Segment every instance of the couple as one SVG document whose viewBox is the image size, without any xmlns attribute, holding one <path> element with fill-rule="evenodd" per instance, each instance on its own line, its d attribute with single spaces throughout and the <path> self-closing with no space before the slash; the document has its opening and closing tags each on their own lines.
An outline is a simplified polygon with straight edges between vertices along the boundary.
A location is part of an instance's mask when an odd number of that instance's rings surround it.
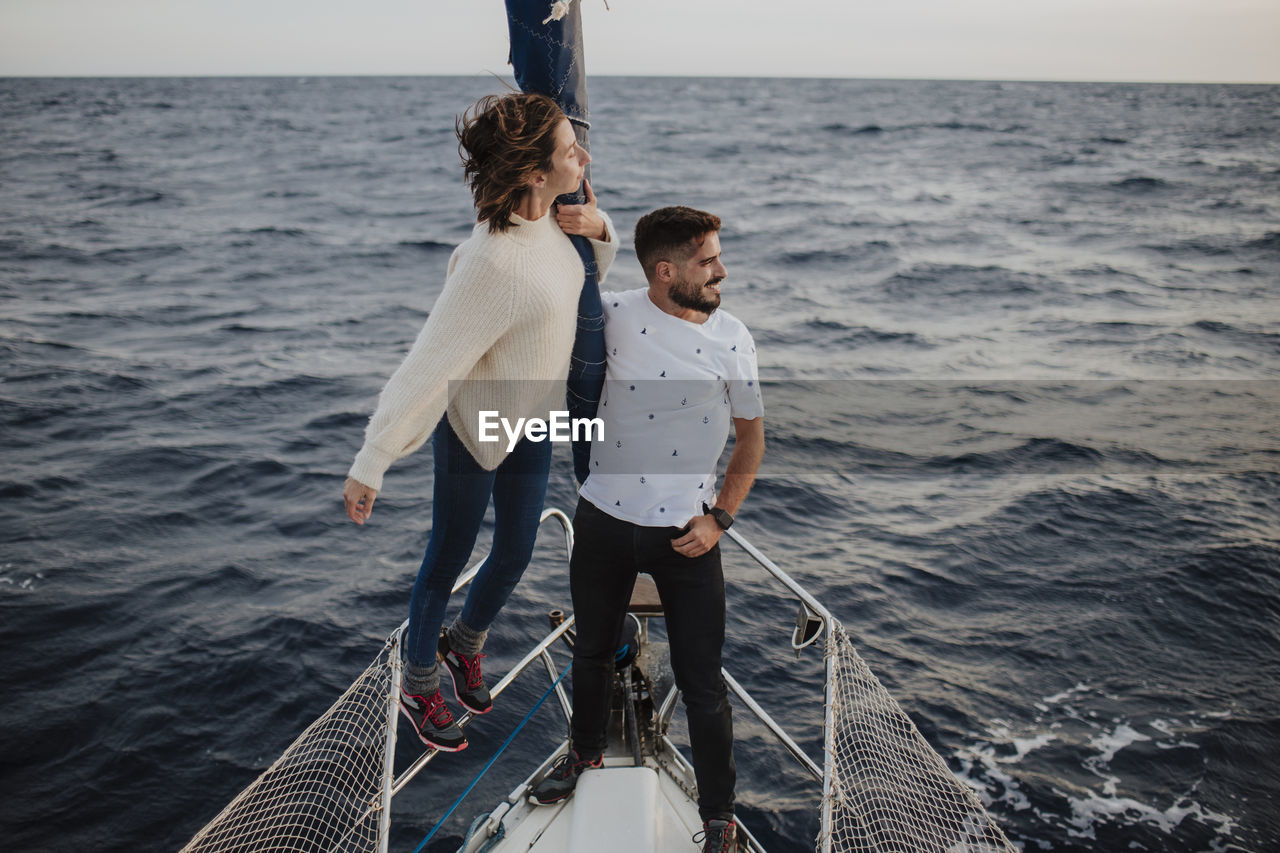
<svg viewBox="0 0 1280 853">
<path fill-rule="evenodd" d="M 553 206 L 556 196 L 578 189 L 589 159 L 559 107 L 540 95 L 513 94 L 483 99 L 460 124 L 459 137 L 479 222 L 450 260 L 445 286 L 408 355 L 385 385 L 343 490 L 347 515 L 359 525 L 368 519 L 388 465 L 432 440 L 435 465 L 431 536 L 411 597 L 401 709 L 425 744 L 452 752 L 468 744 L 440 694 L 438 661 L 445 662 L 461 704 L 476 715 L 493 705 L 480 672 L 481 651 L 488 628 L 529 563 L 543 505 L 552 448 L 551 441 L 485 442 L 479 432 L 480 410 L 497 410 L 510 421 L 539 414 L 547 379 L 563 384 L 569 368 L 583 265 L 566 234 L 589 237 L 603 280 L 620 240 L 587 185 L 586 204 Z M 717 216 L 677 206 L 652 212 L 636 223 L 635 247 L 650 287 L 604 296 L 608 376 L 600 411 L 606 440 L 593 443 L 591 464 L 574 520 L 576 535 L 570 579 L 578 632 L 574 655 L 573 747 L 533 794 L 542 803 L 567 798 L 582 770 L 601 766 L 617 638 L 637 571 L 652 573 L 663 600 L 676 680 L 685 698 L 707 850 L 736 850 L 731 712 L 720 670 L 725 621 L 724 587 L 718 540 L 750 488 L 764 450 L 762 411 L 752 338 L 740 321 L 717 309 L 725 270 L 720 258 Z M 466 565 L 491 495 L 495 506 L 495 540 L 458 616 L 441 632 L 452 584 Z M 722 492 L 715 492 L 715 469 L 732 421 L 737 436 Z"/>
</svg>

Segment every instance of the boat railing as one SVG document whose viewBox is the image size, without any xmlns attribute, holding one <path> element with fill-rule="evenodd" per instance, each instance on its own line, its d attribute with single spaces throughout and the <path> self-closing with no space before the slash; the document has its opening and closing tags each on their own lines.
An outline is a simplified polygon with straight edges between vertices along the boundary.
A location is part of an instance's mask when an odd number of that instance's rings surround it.
<svg viewBox="0 0 1280 853">
<path fill-rule="evenodd" d="M 818 600 L 748 541 L 737 528 L 726 535 L 801 603 L 791 646 L 798 652 L 824 635 L 823 754 L 820 767 L 729 672 L 722 670 L 727 687 L 823 787 L 817 848 L 824 853 L 868 848 L 1014 853 L 971 789 L 959 782 L 855 651 L 841 625 Z M 182 853 L 217 853 L 232 849 L 329 850 L 387 850 L 391 799 L 438 754 L 433 748 L 421 753 L 399 777 L 394 775 L 399 692 L 402 673 L 400 649 L 407 623 L 392 633 L 376 658 L 337 701 L 309 727 L 265 771 L 192 838 Z M 498 697 L 526 670 L 541 661 L 567 720 L 572 708 L 549 648 L 574 627 L 574 617 L 561 615 L 550 632 L 524 655 L 490 690 Z M 680 693 L 674 687 L 659 704 L 655 720 L 663 754 L 688 779 L 692 769 L 665 734 Z M 557 520 L 563 530 L 566 553 L 572 554 L 574 535 L 571 520 L 560 510 L 548 509 L 539 521 Z M 483 563 L 483 556 L 455 582 L 455 592 L 471 583 Z M 334 803 L 359 803 L 361 808 L 316 809 L 319 794 Z M 522 784 L 507 800 L 513 807 L 527 791 Z M 456 721 L 465 728 L 473 718 L 469 712 Z M 749 849 L 760 849 L 743 826 Z"/>
<path fill-rule="evenodd" d="M 835 752 L 834 748 L 836 704 L 834 700 L 835 655 L 824 655 L 824 673 L 823 764 L 821 769 L 726 671 L 722 670 L 728 686 L 738 697 L 779 739 L 791 755 L 814 776 L 823 782 L 820 839 L 823 853 L 830 851 L 833 800 L 832 791 Z M 792 639 L 792 646 L 797 651 L 813 643 L 823 631 L 828 638 L 835 637 L 839 624 L 829 610 L 736 530 L 731 528 L 725 533 L 759 565 L 799 599 L 802 607 Z M 821 630 L 815 631 L 811 626 L 815 619 L 820 620 Z"/>
<path fill-rule="evenodd" d="M 824 716 L 824 763 L 820 767 L 727 670 L 722 669 L 727 687 L 758 720 L 763 723 L 802 767 L 816 779 L 823 781 L 823 837 L 828 837 L 831 754 L 829 727 L 831 709 L 829 685 L 825 694 L 827 701 Z M 824 631 L 831 637 L 838 624 L 830 612 L 805 589 L 746 539 L 739 530 L 731 529 L 726 534 L 762 568 L 796 596 L 803 608 L 791 644 L 797 651 L 815 641 Z M 568 615 L 546 635 L 490 689 L 495 699 L 517 678 L 540 660 L 556 690 L 566 722 L 571 719 L 571 703 L 559 679 L 559 672 L 549 649 L 574 626 L 574 616 Z M 403 789 L 439 752 L 429 748 L 389 785 L 382 817 L 388 816 L 390 798 Z M 553 508 L 542 512 L 540 524 L 552 519 L 559 523 L 564 535 L 566 554 L 571 556 L 574 539 L 573 523 L 563 511 Z M 678 703 L 679 691 L 673 688 L 664 699 L 658 713 L 660 731 L 665 731 Z M 453 592 L 461 590 L 473 580 L 488 555 L 484 554 L 455 581 Z M 407 619 L 388 641 L 396 647 L 391 657 L 398 664 L 398 645 L 407 625 Z M 474 717 L 466 711 L 457 720 L 459 727 L 466 727 Z M 816 619 L 818 627 L 805 629 L 804 622 Z M 389 736 L 390 750 L 394 750 L 394 733 Z M 398 674 L 392 674 L 398 691 Z M 827 681 L 831 675 L 829 663 L 826 672 Z M 672 745 L 671 752 L 680 757 Z"/>
<path fill-rule="evenodd" d="M 500 696 L 512 682 L 537 661 L 542 661 L 552 682 L 556 687 L 562 709 L 567 717 L 571 714 L 571 704 L 561 685 L 557 683 L 559 674 L 548 649 L 574 626 L 574 616 L 569 616 L 543 638 L 489 690 L 493 698 Z M 391 785 L 389 790 L 391 797 L 404 788 L 439 752 L 432 747 L 419 756 Z M 573 529 L 571 521 L 563 511 L 552 508 L 543 511 L 539 524 L 555 518 L 564 531 L 566 554 L 571 555 L 573 544 Z M 468 585 L 475 577 L 487 556 L 487 552 L 456 580 L 453 589 L 455 593 Z M 406 619 L 387 641 L 394 646 L 392 658 L 398 662 L 399 644 L 408 624 Z M 456 721 L 459 727 L 466 727 L 475 716 L 467 710 Z M 397 693 L 399 688 L 398 677 L 392 676 Z"/>
</svg>

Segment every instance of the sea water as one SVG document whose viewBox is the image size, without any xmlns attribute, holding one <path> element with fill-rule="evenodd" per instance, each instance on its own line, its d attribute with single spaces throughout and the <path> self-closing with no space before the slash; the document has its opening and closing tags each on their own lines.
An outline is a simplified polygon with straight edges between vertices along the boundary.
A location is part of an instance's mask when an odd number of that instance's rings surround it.
<svg viewBox="0 0 1280 853">
<path fill-rule="evenodd" d="M 646 210 L 681 202 L 723 217 L 724 307 L 753 329 L 765 386 L 768 457 L 736 527 L 824 600 L 915 724 L 1024 850 L 1264 851 L 1280 848 L 1280 299 L 1280 86 L 601 78 L 592 82 L 594 188 L 625 239 L 606 289 L 644 285 L 627 234 Z M 471 210 L 452 133 L 456 114 L 500 83 L 493 78 L 0 80 L 0 447 L 0 752 L 4 781 L 0 833 L 8 850 L 176 850 L 264 767 L 359 674 L 402 618 L 429 527 L 431 464 L 423 452 L 392 467 L 370 525 L 356 528 L 342 514 L 340 486 L 377 395 L 431 309 L 452 247 L 470 232 Z M 729 546 L 729 670 L 817 756 L 821 753 L 821 658 L 788 649 L 795 605 Z M 740 816 L 773 852 L 811 850 L 818 823 L 818 788 L 740 706 L 737 715 Z M 393 849 L 412 850 L 546 686 L 529 674 L 470 730 L 471 749 L 436 760 L 395 802 Z M 550 530 L 488 644 L 487 672 L 503 673 L 569 598 L 562 546 Z M 453 850 L 472 816 L 488 810 L 564 736 L 564 721 L 546 705 L 430 848 Z M 557 451 L 548 504 L 569 508 L 575 500 L 567 455 Z M 416 753 L 402 737 L 400 767 Z"/>
</svg>

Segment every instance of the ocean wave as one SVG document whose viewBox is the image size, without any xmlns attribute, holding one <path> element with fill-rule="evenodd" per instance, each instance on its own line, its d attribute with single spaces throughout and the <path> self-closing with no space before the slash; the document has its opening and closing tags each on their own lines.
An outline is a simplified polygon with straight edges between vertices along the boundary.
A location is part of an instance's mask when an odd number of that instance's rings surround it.
<svg viewBox="0 0 1280 853">
<path fill-rule="evenodd" d="M 257 459 L 231 462 L 216 465 L 209 470 L 204 470 L 184 485 L 185 489 L 196 495 L 204 496 L 212 493 L 235 494 L 250 491 L 257 495 L 278 493 L 294 475 L 290 467 L 274 459 Z"/>
<path fill-rule="evenodd" d="M 1031 297 L 1055 290 L 1053 281 L 1043 276 L 1021 272 L 994 265 L 980 267 L 960 264 L 923 263 L 896 273 L 879 283 L 878 288 L 888 297 L 900 300 L 919 300 L 942 297 L 949 299 L 971 298 L 976 302 Z"/>
<path fill-rule="evenodd" d="M 944 470 L 971 473 L 986 471 L 1006 474 L 1024 472 L 1047 473 L 1095 469 L 1105 461 L 1115 461 L 1115 453 L 1108 454 L 1086 445 L 1055 438 L 1030 438 L 1008 448 L 989 451 L 934 456 L 925 463 L 926 467 Z M 1157 464 L 1161 461 L 1147 453 L 1123 453 L 1126 462 L 1139 461 L 1148 464 Z"/>
<path fill-rule="evenodd" d="M 115 482 L 132 479 L 145 472 L 153 476 L 161 476 L 169 483 L 177 476 L 196 474 L 217 464 L 220 456 L 211 448 L 154 446 L 120 451 L 99 460 L 87 469 L 86 476 L 91 479 L 98 479 Z"/>
<path fill-rule="evenodd" d="M 1171 188 L 1171 184 L 1163 179 L 1147 176 L 1136 176 L 1122 179 L 1109 184 L 1110 188 L 1126 194 L 1143 196 L 1165 191 Z"/>
<path fill-rule="evenodd" d="M 771 260 L 793 272 L 811 267 L 821 269 L 854 269 L 863 270 L 886 266 L 896 261 L 896 254 L 892 244 L 884 240 L 868 240 L 863 242 L 838 248 L 808 248 L 785 251 Z"/>
<path fill-rule="evenodd" d="M 230 228 L 226 233 L 230 235 L 243 235 L 291 238 L 308 237 L 312 235 L 307 229 L 297 228 L 266 226 L 252 228 Z"/>
<path fill-rule="evenodd" d="M 367 424 L 369 413 L 348 411 L 329 414 L 314 418 L 306 422 L 303 428 L 306 433 L 314 432 L 322 435 L 333 434 L 350 435 L 359 433 Z"/>
<path fill-rule="evenodd" d="M 4 239 L 0 241 L 0 257 L 11 262 L 62 262 L 76 264 L 90 264 L 93 260 L 93 253 L 84 249 L 57 243 L 52 243 L 36 246 L 24 240 Z"/>
<path fill-rule="evenodd" d="M 1280 257 L 1280 232 L 1272 231 L 1261 237 L 1247 242 L 1243 244 L 1243 248 L 1273 256 Z"/>
<path fill-rule="evenodd" d="M 1189 326 L 1183 327 L 1187 332 L 1198 332 L 1207 333 L 1213 336 L 1221 336 L 1235 343 L 1259 349 L 1269 354 L 1280 355 L 1280 333 L 1258 329 L 1244 329 L 1224 322 L 1209 320 L 1199 320 Z"/>
<path fill-rule="evenodd" d="M 456 246 L 448 243 L 432 240 L 421 240 L 413 241 L 406 240 L 396 243 L 397 247 L 421 250 L 429 252 L 445 251 L 452 252 Z"/>
<path fill-rule="evenodd" d="M 144 188 L 112 185 L 108 184 L 99 184 L 83 191 L 82 196 L 85 200 L 97 202 L 94 208 L 133 207 L 148 205 L 160 205 L 183 206 L 183 202 L 175 197 L 158 190 L 149 190 Z"/>
<path fill-rule="evenodd" d="M 885 128 L 877 124 L 868 124 L 854 127 L 838 122 L 834 122 L 821 126 L 820 129 L 825 132 L 837 134 L 860 135 L 880 135 L 886 132 Z"/>
<path fill-rule="evenodd" d="M 833 320 L 812 318 L 801 323 L 791 325 L 781 330 L 764 331 L 757 335 L 760 344 L 783 344 L 792 345 L 799 340 L 806 341 L 810 346 L 852 348 L 881 345 L 891 345 L 932 350 L 936 345 L 923 336 L 914 332 L 889 331 L 865 326 L 852 326 Z"/>
<path fill-rule="evenodd" d="M 854 127 L 841 122 L 832 122 L 821 126 L 820 129 L 825 132 L 844 135 L 878 135 L 886 133 L 894 133 L 920 131 L 960 131 L 984 133 L 1016 133 L 1026 129 L 1020 125 L 999 126 L 981 123 L 950 120 L 951 121 L 907 123 L 886 126 L 879 123 L 871 123 Z"/>
<path fill-rule="evenodd" d="M 175 244 L 162 245 L 127 247 L 121 247 L 95 252 L 92 256 L 92 261 L 113 264 L 124 264 L 147 263 L 184 254 L 188 251 L 184 246 Z"/>
<path fill-rule="evenodd" d="M 9 428 L 27 428 L 39 426 L 58 421 L 67 415 L 76 411 L 76 407 L 68 403 L 40 402 L 28 400 L 21 401 L 5 399 L 0 401 L 0 422 Z"/>
</svg>

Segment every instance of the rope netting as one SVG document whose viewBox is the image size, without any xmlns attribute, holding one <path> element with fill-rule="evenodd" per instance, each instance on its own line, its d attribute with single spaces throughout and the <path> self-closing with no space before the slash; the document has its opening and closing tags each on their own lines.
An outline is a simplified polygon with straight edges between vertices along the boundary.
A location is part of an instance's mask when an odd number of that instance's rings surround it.
<svg viewBox="0 0 1280 853">
<path fill-rule="evenodd" d="M 351 687 L 286 749 L 282 756 L 230 803 L 183 848 L 183 853 L 264 853 L 268 851 L 284 853 L 353 853 L 378 850 L 383 791 L 388 782 L 384 767 L 387 745 L 388 700 L 393 684 L 390 656 L 395 648 L 385 648 Z"/>
<path fill-rule="evenodd" d="M 826 656 L 831 660 L 832 744 L 833 762 L 828 800 L 830 819 L 818 840 L 819 850 L 843 853 L 1015 853 L 972 790 L 955 777 L 866 665 L 838 624 L 826 642 Z M 286 750 L 283 755 L 193 838 L 181 853 L 372 853 L 379 849 L 383 795 L 391 781 L 386 763 L 390 696 L 394 681 L 390 647 L 386 647 L 349 689 Z"/>
<path fill-rule="evenodd" d="M 955 777 L 857 653 L 843 629 L 838 626 L 827 639 L 826 655 L 834 660 L 832 675 L 833 768 L 829 799 L 831 819 L 819 840 L 819 849 L 837 851 L 874 851 L 878 853 L 1011 853 L 1015 850 L 990 818 L 972 790 Z"/>
</svg>

